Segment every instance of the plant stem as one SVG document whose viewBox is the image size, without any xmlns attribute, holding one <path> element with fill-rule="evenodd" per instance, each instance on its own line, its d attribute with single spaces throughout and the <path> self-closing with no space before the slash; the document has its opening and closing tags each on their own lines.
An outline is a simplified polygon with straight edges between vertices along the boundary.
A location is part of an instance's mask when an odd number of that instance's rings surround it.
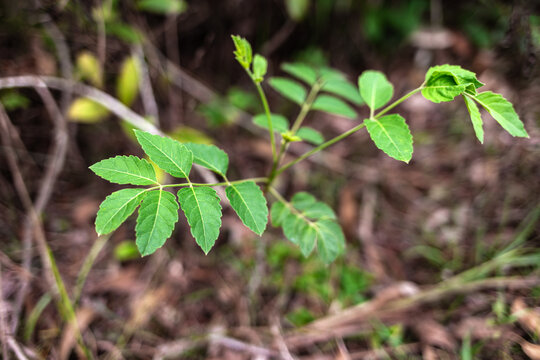
<svg viewBox="0 0 540 360">
<path fill-rule="evenodd" d="M 290 167 L 294 165 L 312 155 L 328 147 L 350 135 L 365 127 L 364 122 L 351 129 L 318 146 L 316 147 L 292 161 L 286 164 L 277 170 L 275 176 L 279 175 Z"/>
<path fill-rule="evenodd" d="M 184 187 L 189 186 L 207 186 L 211 187 L 216 186 L 226 186 L 234 184 L 237 184 L 250 181 L 257 182 L 267 182 L 267 177 L 258 177 L 256 178 L 250 178 L 232 181 L 227 181 L 216 183 L 195 183 L 189 182 L 185 183 L 171 184 L 164 185 L 152 187 L 147 189 L 148 191 L 153 190 L 159 188 Z"/>
<path fill-rule="evenodd" d="M 316 82 L 312 87 L 304 103 L 302 104 L 301 109 L 291 129 L 292 136 L 295 135 L 311 108 L 316 97 L 322 86 L 321 82 Z M 287 150 L 290 141 L 286 139 L 282 139 L 280 149 L 276 160 L 275 158 L 269 175 L 265 192 L 268 190 L 277 176 L 278 175 L 277 170 Z"/>
<path fill-rule="evenodd" d="M 286 164 L 280 168 L 276 170 L 274 176 L 270 175 L 268 183 L 270 185 L 274 178 L 278 176 L 290 167 L 312 155 L 324 149 L 361 129 L 366 125 L 363 123 L 345 132 L 322 144 L 314 148 L 310 151 L 304 154 L 292 161 Z M 380 117 L 392 109 L 397 106 L 410 97 L 423 89 L 424 83 L 419 87 L 411 91 L 386 107 L 382 110 L 375 116 L 371 115 L 369 116 L 375 119 Z"/>
<path fill-rule="evenodd" d="M 259 82 L 253 81 L 256 87 L 262 102 L 265 113 L 267 118 L 271 144 L 273 161 L 276 162 L 278 157 L 277 154 L 276 149 L 275 134 L 274 134 L 270 111 L 267 99 L 265 94 Z M 252 77 L 250 72 L 248 70 L 248 74 Z"/>
<path fill-rule="evenodd" d="M 386 107 L 382 110 L 376 115 L 373 117 L 376 119 L 380 117 L 392 109 L 397 106 L 410 97 L 423 89 L 424 84 L 421 85 L 421 86 L 411 91 L 392 103 Z"/>
</svg>

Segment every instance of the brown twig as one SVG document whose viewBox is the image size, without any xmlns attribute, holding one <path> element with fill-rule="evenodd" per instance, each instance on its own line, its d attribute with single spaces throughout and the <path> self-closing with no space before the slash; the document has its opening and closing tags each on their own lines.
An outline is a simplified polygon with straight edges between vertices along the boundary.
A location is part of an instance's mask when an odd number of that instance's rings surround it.
<svg viewBox="0 0 540 360">
<path fill-rule="evenodd" d="M 150 116 L 154 124 L 159 127 L 159 112 L 158 107 L 153 90 L 148 68 L 145 58 L 142 46 L 138 45 L 134 47 L 133 52 L 138 60 L 138 62 L 140 73 L 140 81 L 139 90 L 140 90 L 143 107 L 146 115 Z"/>
<path fill-rule="evenodd" d="M 40 96 L 49 114 L 54 126 L 54 144 L 50 153 L 43 178 L 35 202 L 32 207 L 32 210 L 27 210 L 23 228 L 23 249 L 24 247 L 23 267 L 26 271 L 30 271 L 30 264 L 32 256 L 32 236 L 35 227 L 34 218 L 28 211 L 31 211 L 41 215 L 52 194 L 55 182 L 64 164 L 67 150 L 68 140 L 68 135 L 67 124 L 54 99 L 49 91 L 46 87 L 36 87 L 36 90 Z M 29 279 L 24 276 L 21 286 L 17 295 L 13 314 L 12 327 L 14 334 L 18 325 L 18 321 L 21 308 L 28 289 Z"/>
<path fill-rule="evenodd" d="M 2 267 L 0 263 L 0 343 L 2 347 L 2 351 L 3 359 L 9 360 L 7 346 L 7 341 L 8 327 L 7 327 L 5 315 L 7 315 L 7 307 L 5 304 L 3 293 L 2 269 Z"/>
</svg>

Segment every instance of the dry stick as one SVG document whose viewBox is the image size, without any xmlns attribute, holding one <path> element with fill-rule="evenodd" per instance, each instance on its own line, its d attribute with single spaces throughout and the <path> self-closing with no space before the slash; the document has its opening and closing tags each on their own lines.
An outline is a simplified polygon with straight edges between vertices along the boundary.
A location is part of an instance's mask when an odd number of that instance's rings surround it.
<svg viewBox="0 0 540 360">
<path fill-rule="evenodd" d="M 139 88 L 141 96 L 143 107 L 146 115 L 150 116 L 154 124 L 159 127 L 159 112 L 158 107 L 153 90 L 148 68 L 143 51 L 142 47 L 139 43 L 138 45 L 134 46 L 133 52 L 138 60 L 139 69 L 141 74 Z"/>
<path fill-rule="evenodd" d="M 0 88 L 39 87 L 46 87 L 63 91 L 71 91 L 80 96 L 86 97 L 99 103 L 116 115 L 125 121 L 142 130 L 155 134 L 164 135 L 161 131 L 142 117 L 128 108 L 120 102 L 110 95 L 93 87 L 69 80 L 61 78 L 49 76 L 39 76 L 30 75 L 26 76 L 20 76 L 0 78 Z"/>
<path fill-rule="evenodd" d="M 211 334 L 209 338 L 210 343 L 220 345 L 233 350 L 246 352 L 256 356 L 270 357 L 274 358 L 279 355 L 275 351 L 259 346 L 243 342 L 239 340 L 225 336 L 220 335 L 216 334 Z"/>
<path fill-rule="evenodd" d="M 57 106 L 54 99 L 46 87 L 35 87 L 42 100 L 54 125 L 54 144 L 47 162 L 45 174 L 39 188 L 37 197 L 31 211 L 41 215 L 52 194 L 55 182 L 64 164 L 67 150 L 68 140 L 67 125 L 63 116 Z M 31 214 L 27 212 L 23 228 L 23 249 L 29 253 L 23 255 L 23 268 L 30 272 L 30 264 L 32 256 L 32 234 L 36 225 Z M 21 308 L 28 289 L 29 279 L 25 277 L 17 295 L 13 314 L 12 325 L 12 332 L 15 333 L 17 329 Z"/>
<path fill-rule="evenodd" d="M 384 302 L 370 301 L 344 310 L 340 313 L 323 318 L 293 332 L 286 338 L 287 345 L 291 348 L 298 348 L 314 342 L 326 341 L 337 336 L 345 336 L 354 334 L 362 323 L 371 319 L 392 313 L 406 311 L 421 305 L 439 300 L 446 296 L 503 287 L 516 288 L 527 288 L 540 284 L 540 277 L 534 276 L 529 278 L 515 277 L 504 277 L 490 278 L 466 283 L 454 282 L 449 284 L 447 280 L 438 286 L 430 288 L 409 297 Z"/>
<path fill-rule="evenodd" d="M 2 269 L 2 267 L 0 263 L 0 343 L 2 347 L 2 351 L 3 359 L 9 360 L 7 346 L 7 336 L 8 328 L 6 323 L 5 314 L 7 314 L 7 306 L 5 305 L 3 293 Z"/>
</svg>

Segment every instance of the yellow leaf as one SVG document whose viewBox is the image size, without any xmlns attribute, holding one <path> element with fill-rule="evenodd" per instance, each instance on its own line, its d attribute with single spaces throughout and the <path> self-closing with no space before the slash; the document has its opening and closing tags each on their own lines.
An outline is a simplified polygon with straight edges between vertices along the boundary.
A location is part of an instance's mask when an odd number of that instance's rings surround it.
<svg viewBox="0 0 540 360">
<path fill-rule="evenodd" d="M 118 99 L 127 106 L 131 106 L 137 96 L 139 89 L 139 67 L 137 58 L 135 56 L 131 56 L 125 59 L 121 67 L 120 73 L 117 80 L 117 86 L 116 90 Z"/>
<path fill-rule="evenodd" d="M 97 87 L 102 87 L 103 83 L 103 73 L 101 67 L 97 58 L 91 53 L 87 51 L 82 51 L 78 56 L 76 60 L 76 70 L 78 75 L 81 79 L 89 81 L 92 84 Z"/>
<path fill-rule="evenodd" d="M 109 110 L 105 107 L 98 103 L 90 99 L 86 98 L 76 98 L 72 103 L 69 108 L 68 112 L 68 116 L 70 120 L 74 122 L 85 123 L 96 123 L 102 121 L 109 114 Z"/>
</svg>

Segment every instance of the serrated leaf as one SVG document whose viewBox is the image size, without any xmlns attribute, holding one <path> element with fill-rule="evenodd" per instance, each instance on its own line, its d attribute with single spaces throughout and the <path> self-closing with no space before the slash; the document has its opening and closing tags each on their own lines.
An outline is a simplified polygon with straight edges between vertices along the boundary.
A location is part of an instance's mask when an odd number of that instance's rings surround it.
<svg viewBox="0 0 540 360">
<path fill-rule="evenodd" d="M 146 189 L 122 189 L 111 194 L 102 202 L 96 216 L 95 224 L 96 232 L 100 235 L 107 234 L 117 229 L 135 210 L 138 207 L 146 192 Z"/>
<path fill-rule="evenodd" d="M 89 124 L 94 123 L 100 122 L 109 115 L 109 110 L 102 105 L 90 99 L 86 98 L 78 98 L 73 101 L 68 110 L 68 116 L 71 121 L 76 122 Z"/>
<path fill-rule="evenodd" d="M 84 80 L 88 80 L 90 83 L 99 88 L 103 86 L 103 74 L 101 66 L 98 59 L 91 53 L 87 51 L 82 51 L 84 52 L 79 53 L 76 60 L 76 70 L 77 74 L 80 78 Z"/>
<path fill-rule="evenodd" d="M 484 137 L 483 124 L 482 120 L 481 115 L 477 106 L 473 99 L 469 98 L 467 95 L 463 95 L 463 98 L 467 107 L 476 136 L 483 145 Z"/>
<path fill-rule="evenodd" d="M 455 97 L 464 93 L 469 85 L 472 85 L 469 83 L 460 85 L 456 83 L 455 79 L 452 76 L 444 74 L 438 74 L 437 76 L 433 76 L 427 81 L 425 85 L 422 89 L 422 95 L 427 99 L 435 103 L 445 102 L 452 101 Z"/>
<path fill-rule="evenodd" d="M 161 190 L 152 190 L 147 193 L 142 202 L 140 208 L 135 229 L 136 233 L 136 244 L 142 256 L 150 255 L 160 248 L 171 235 L 176 223 L 178 220 L 178 205 L 175 195 L 169 192 Z"/>
<path fill-rule="evenodd" d="M 393 92 L 393 85 L 389 82 L 384 74 L 377 71 L 369 70 L 363 72 L 359 78 L 358 82 L 359 86 L 360 94 L 366 104 L 373 110 L 375 110 L 385 105 L 392 98 Z"/>
<path fill-rule="evenodd" d="M 273 77 L 268 82 L 271 87 L 276 91 L 286 98 L 300 105 L 305 101 L 307 95 L 307 91 L 303 86 L 296 82 L 292 80 L 286 78 L 278 77 Z"/>
<path fill-rule="evenodd" d="M 260 188 L 252 181 L 242 182 L 242 183 L 229 185 L 226 189 L 226 195 L 230 202 L 232 207 L 235 211 L 243 223 L 245 225 L 258 235 L 262 235 L 266 227 L 268 219 L 268 209 L 266 200 Z"/>
<path fill-rule="evenodd" d="M 301 212 L 305 216 L 312 219 L 319 219 L 326 218 L 335 219 L 336 217 L 334 211 L 326 204 L 322 202 L 317 200 L 314 196 L 306 192 L 297 192 L 291 200 L 291 203 L 295 209 Z"/>
<path fill-rule="evenodd" d="M 323 94 L 318 96 L 314 102 L 312 106 L 312 110 L 318 110 L 333 114 L 342 116 L 353 119 L 357 116 L 356 112 L 348 105 L 343 101 L 335 97 Z"/>
<path fill-rule="evenodd" d="M 119 100 L 127 106 L 132 105 L 139 92 L 139 88 L 140 74 L 138 61 L 135 56 L 131 56 L 124 60 L 121 66 L 120 73 L 117 79 L 116 93 Z"/>
<path fill-rule="evenodd" d="M 184 12 L 187 8 L 187 3 L 183 0 L 139 0 L 137 3 L 137 9 L 153 13 L 166 15 L 175 14 L 180 14 Z"/>
<path fill-rule="evenodd" d="M 206 255 L 210 251 L 219 235 L 219 230 L 221 226 L 221 218 L 222 214 L 221 209 L 220 200 L 215 190 L 209 187 L 187 187 L 182 189 L 178 193 L 178 197 L 180 205 L 189 223 L 192 235 L 195 239 L 197 243 Z"/>
<path fill-rule="evenodd" d="M 446 64 L 432 67 L 427 71 L 425 79 L 426 84 L 430 82 L 431 78 L 436 77 L 443 75 L 447 75 L 452 77 L 457 85 L 467 85 L 469 90 L 471 94 L 476 94 L 476 89 L 484 85 L 483 83 L 477 80 L 475 73 L 468 70 L 464 69 L 459 66 L 455 65 L 450 65 Z"/>
<path fill-rule="evenodd" d="M 91 166 L 90 169 L 97 175 L 111 182 L 119 184 L 146 185 L 160 185 L 157 181 L 156 174 L 152 165 L 147 161 L 134 156 L 119 156 L 103 160 Z"/>
<path fill-rule="evenodd" d="M 237 60 L 245 69 L 249 69 L 252 61 L 252 49 L 250 43 L 246 39 L 236 35 L 231 35 L 236 50 L 233 52 Z"/>
<path fill-rule="evenodd" d="M 345 238 L 342 229 L 335 221 L 328 219 L 321 219 L 316 222 L 318 239 L 317 242 L 317 248 L 319 255 L 324 263 L 329 264 L 336 259 L 336 257 L 343 253 L 345 248 Z"/>
<path fill-rule="evenodd" d="M 488 91 L 475 95 L 474 99 L 487 110 L 490 114 L 505 130 L 513 136 L 529 138 L 529 136 L 524 127 L 524 125 L 515 111 L 512 104 L 501 95 Z"/>
<path fill-rule="evenodd" d="M 413 147 L 413 139 L 407 124 L 406 123 L 404 118 L 397 114 L 390 114 L 377 119 L 366 119 L 365 121 L 366 127 L 371 138 L 377 147 L 391 157 L 408 163 L 412 157 Z"/>
<path fill-rule="evenodd" d="M 224 151 L 213 145 L 190 143 L 185 143 L 186 148 L 193 153 L 193 158 L 194 162 L 223 176 L 227 172 L 229 161 L 228 155 Z"/>
<path fill-rule="evenodd" d="M 254 81 L 257 82 L 262 82 L 267 72 L 267 68 L 268 66 L 266 58 L 258 54 L 256 54 L 253 59 L 253 73 Z"/>
<path fill-rule="evenodd" d="M 288 206 L 284 203 L 280 201 L 277 201 L 272 204 L 270 213 L 271 221 L 273 226 L 277 227 L 281 226 L 283 221 L 285 218 L 290 212 Z"/>
<path fill-rule="evenodd" d="M 287 73 L 305 82 L 310 85 L 314 85 L 317 80 L 317 73 L 313 68 L 308 65 L 301 63 L 283 63 L 280 68 Z"/>
<path fill-rule="evenodd" d="M 287 118 L 282 115 L 278 114 L 271 114 L 272 127 L 275 132 L 281 133 L 286 132 L 289 128 L 289 123 Z M 256 125 L 266 129 L 268 129 L 268 120 L 265 113 L 259 114 L 253 117 L 253 121 Z"/>
<path fill-rule="evenodd" d="M 362 105 L 364 102 L 360 95 L 358 89 L 352 84 L 348 81 L 344 79 L 331 79 L 326 81 L 322 87 L 322 91 L 328 92 L 339 96 L 357 105 Z"/>
<path fill-rule="evenodd" d="M 301 127 L 297 132 L 297 136 L 301 138 L 303 140 L 309 142 L 313 144 L 318 145 L 322 144 L 324 142 L 324 138 L 322 134 L 318 131 L 312 128 L 308 127 Z"/>
<path fill-rule="evenodd" d="M 187 178 L 191 169 L 193 161 L 193 154 L 183 145 L 177 141 L 169 138 L 163 137 L 138 130 L 134 130 L 137 140 L 151 160 L 162 169 L 171 175 L 180 178 Z"/>
</svg>

